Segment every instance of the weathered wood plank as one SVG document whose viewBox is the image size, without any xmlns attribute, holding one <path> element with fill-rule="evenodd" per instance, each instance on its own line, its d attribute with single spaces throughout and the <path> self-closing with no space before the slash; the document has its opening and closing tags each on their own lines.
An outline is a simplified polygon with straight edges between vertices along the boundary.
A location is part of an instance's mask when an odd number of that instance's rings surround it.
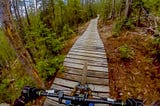
<svg viewBox="0 0 160 106">
<path fill-rule="evenodd" d="M 46 99 L 44 106 L 67 106 L 63 103 L 65 103 L 65 100 L 62 100 L 62 103 L 64 104 L 60 104 L 59 105 L 58 100 L 59 99 L 51 97 L 47 97 L 47 101 Z"/>
<path fill-rule="evenodd" d="M 108 72 L 92 71 L 87 70 L 87 77 L 90 76 L 88 77 L 92 77 L 99 78 L 108 79 Z M 79 69 L 66 67 L 65 69 L 65 73 L 79 75 L 81 75 L 81 71 L 83 71 Z"/>
<path fill-rule="evenodd" d="M 79 82 L 67 80 L 59 78 L 55 78 L 53 85 L 55 82 L 55 84 L 65 86 L 69 88 L 74 88 L 78 83 Z M 88 84 L 90 88 L 93 92 L 101 92 L 108 93 L 109 91 L 109 87 L 108 86 L 96 85 L 92 84 Z"/>
<path fill-rule="evenodd" d="M 69 55 L 73 55 L 71 54 L 76 55 L 84 56 L 91 57 L 102 58 L 106 59 L 106 55 L 99 55 L 95 54 L 83 53 L 75 52 L 71 51 L 70 50 Z"/>
<path fill-rule="evenodd" d="M 88 65 L 87 69 L 88 67 L 88 70 L 94 70 L 99 71 L 108 72 L 108 68 L 107 67 L 97 66 L 92 66 Z M 80 69 L 83 69 L 83 65 L 82 64 L 70 63 L 64 62 L 64 66 L 69 67 Z"/>
<path fill-rule="evenodd" d="M 86 53 L 93 54 L 106 55 L 106 53 L 104 52 L 91 51 L 87 50 L 81 50 L 75 49 L 71 49 L 70 51 L 82 53 Z"/>
<path fill-rule="evenodd" d="M 82 56 L 74 55 L 67 55 L 66 58 L 70 58 L 77 59 L 84 60 L 88 61 L 86 60 L 91 61 L 102 62 L 107 63 L 107 59 L 104 59 L 100 58 L 102 59 L 97 58 L 93 57 L 95 58 L 91 57 Z"/>
<path fill-rule="evenodd" d="M 103 62 L 92 61 L 90 60 L 91 61 L 87 60 L 89 61 L 79 59 L 69 58 L 65 58 L 64 62 L 74 63 L 83 64 L 84 64 L 86 61 L 88 65 L 97 66 L 107 67 L 107 63 Z"/>
<path fill-rule="evenodd" d="M 91 46 L 74 46 L 71 48 L 75 49 L 84 50 L 96 51 L 101 52 L 105 52 L 105 49 L 101 47 Z"/>
<path fill-rule="evenodd" d="M 70 95 L 71 91 L 72 93 L 73 88 L 69 88 L 55 84 L 54 83 L 51 87 L 51 90 L 53 88 L 54 89 L 63 90 L 64 94 L 69 95 Z"/>
<path fill-rule="evenodd" d="M 109 80 L 107 79 L 99 78 L 91 77 L 87 77 L 86 80 L 87 83 L 92 84 L 101 85 L 105 85 L 105 86 L 109 85 Z M 80 82 L 82 78 L 83 81 L 84 79 L 83 80 L 81 75 L 76 75 L 65 73 L 61 74 L 57 74 L 57 77 L 60 78 L 72 81 L 75 81 Z"/>
</svg>

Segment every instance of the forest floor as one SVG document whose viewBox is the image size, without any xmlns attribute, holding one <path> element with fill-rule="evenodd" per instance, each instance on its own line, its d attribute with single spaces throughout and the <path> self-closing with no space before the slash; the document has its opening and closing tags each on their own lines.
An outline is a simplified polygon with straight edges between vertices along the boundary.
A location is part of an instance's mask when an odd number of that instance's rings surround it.
<svg viewBox="0 0 160 106">
<path fill-rule="evenodd" d="M 106 51 L 108 63 L 109 72 L 110 84 L 110 93 L 111 97 L 116 98 L 122 98 L 124 99 L 129 97 L 133 97 L 138 98 L 144 100 L 145 104 L 149 104 L 159 99 L 160 95 L 160 72 L 159 74 L 160 68 L 160 64 L 157 64 L 153 63 L 153 59 L 150 52 L 151 47 L 150 46 L 152 39 L 151 35 L 144 34 L 144 29 L 142 28 L 135 28 L 134 30 L 128 31 L 130 30 L 122 31 L 119 36 L 114 36 L 113 33 L 113 26 L 112 22 L 108 22 L 107 25 L 104 25 L 99 22 L 99 32 L 104 44 Z M 127 45 L 134 51 L 134 55 L 132 59 L 127 60 L 123 60 L 121 57 L 122 54 L 119 52 L 119 48 L 123 45 Z"/>
</svg>

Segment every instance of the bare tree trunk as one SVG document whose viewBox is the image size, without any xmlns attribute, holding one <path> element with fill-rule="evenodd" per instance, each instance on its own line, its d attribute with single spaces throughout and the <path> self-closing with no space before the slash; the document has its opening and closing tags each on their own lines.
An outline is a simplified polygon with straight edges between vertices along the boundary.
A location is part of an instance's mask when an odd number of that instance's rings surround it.
<svg viewBox="0 0 160 106">
<path fill-rule="evenodd" d="M 121 17 L 123 12 L 125 8 L 125 1 L 123 0 L 121 0 L 121 5 L 119 13 L 119 17 Z"/>
<path fill-rule="evenodd" d="M 55 20 L 55 5 L 54 0 L 51 0 L 52 13 L 53 15 L 53 20 Z"/>
<path fill-rule="evenodd" d="M 18 5 L 17 0 L 12 0 L 12 4 L 13 4 L 14 11 L 16 18 L 17 22 L 16 20 L 18 28 L 18 29 L 21 34 L 21 36 L 19 36 L 23 39 L 25 35 L 24 30 L 24 26 L 20 15 Z M 23 42 L 24 43 L 25 43 L 24 39 Z"/>
<path fill-rule="evenodd" d="M 132 0 L 126 0 L 126 4 L 125 13 L 125 17 L 128 18 L 130 17 L 131 12 L 131 8 Z"/>
<path fill-rule="evenodd" d="M 38 73 L 34 66 L 33 62 L 31 58 L 31 57 L 28 52 L 24 46 L 20 37 L 18 33 L 14 24 L 13 18 L 11 12 L 9 8 L 9 0 L 1 0 L 0 3 L 2 6 L 1 5 L 3 17 L 3 28 L 5 32 L 6 37 L 7 37 L 9 42 L 12 46 L 16 53 L 16 54 L 20 61 L 22 65 L 26 71 L 36 83 L 38 87 L 44 87 L 44 84 L 41 79 L 38 75 Z"/>
<path fill-rule="evenodd" d="M 46 1 L 44 0 L 42 0 L 42 4 L 43 12 L 46 8 L 45 9 Z"/>
<path fill-rule="evenodd" d="M 37 12 L 38 6 L 38 2 L 39 1 L 35 0 L 35 12 Z"/>
<path fill-rule="evenodd" d="M 30 26 L 31 25 L 28 13 L 26 5 L 25 0 L 23 0 L 25 9 L 25 13 L 27 20 L 28 25 Z"/>
<path fill-rule="evenodd" d="M 137 26 L 140 26 L 141 20 L 141 16 L 142 10 L 141 6 L 139 10 L 138 19 Z"/>
<path fill-rule="evenodd" d="M 16 1 L 14 0 L 12 0 L 13 7 L 15 16 L 16 16 L 17 22 L 19 26 L 23 25 L 21 22 L 21 20 L 20 15 L 18 10 Z M 22 28 L 21 26 L 20 28 Z"/>
<path fill-rule="evenodd" d="M 82 0 L 82 4 L 81 2 L 82 6 L 83 9 L 84 7 L 84 2 L 86 1 Z"/>
<path fill-rule="evenodd" d="M 114 19 L 115 17 L 115 0 L 112 0 L 112 13 L 111 18 Z"/>
</svg>

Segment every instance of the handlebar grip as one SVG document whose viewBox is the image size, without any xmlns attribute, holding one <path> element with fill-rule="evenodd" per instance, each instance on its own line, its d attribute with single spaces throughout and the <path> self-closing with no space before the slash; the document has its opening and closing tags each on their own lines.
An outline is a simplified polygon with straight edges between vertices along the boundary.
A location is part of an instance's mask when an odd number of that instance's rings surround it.
<svg viewBox="0 0 160 106">
<path fill-rule="evenodd" d="M 58 96 L 54 96 L 58 94 L 55 93 L 55 90 L 47 90 L 43 91 L 45 90 L 39 90 L 41 91 L 37 91 L 36 94 L 40 96 L 46 96 L 56 97 Z"/>
</svg>

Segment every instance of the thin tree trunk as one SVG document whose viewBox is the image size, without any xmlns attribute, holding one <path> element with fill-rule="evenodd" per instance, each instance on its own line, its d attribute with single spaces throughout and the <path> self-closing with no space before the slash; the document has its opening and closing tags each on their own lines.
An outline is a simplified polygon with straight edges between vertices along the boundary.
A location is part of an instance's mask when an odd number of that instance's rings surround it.
<svg viewBox="0 0 160 106">
<path fill-rule="evenodd" d="M 140 21 L 142 10 L 141 6 L 139 10 L 138 19 L 137 26 L 140 26 L 141 20 Z"/>
<path fill-rule="evenodd" d="M 125 1 L 123 0 L 121 0 L 121 5 L 119 13 L 119 17 L 121 17 L 123 12 L 125 8 Z"/>
<path fill-rule="evenodd" d="M 42 0 L 42 5 L 43 11 L 46 9 L 45 6 L 46 3 L 45 0 Z"/>
<path fill-rule="evenodd" d="M 21 17 L 19 12 L 18 3 L 17 5 L 17 0 L 13 0 L 12 3 L 13 1 L 13 6 L 15 15 L 17 20 L 18 26 L 21 34 L 24 34 L 20 37 L 23 38 L 22 36 L 26 36 L 25 35 L 23 28 L 24 29 L 23 23 L 21 19 Z"/>
<path fill-rule="evenodd" d="M 54 0 L 51 0 L 52 13 L 53 14 L 52 18 L 53 16 L 53 20 L 55 20 L 55 5 Z"/>
<path fill-rule="evenodd" d="M 14 50 L 22 65 L 26 71 L 36 83 L 38 87 L 44 87 L 44 84 L 41 79 L 38 75 L 38 73 L 34 66 L 33 62 L 30 55 L 26 49 L 25 48 L 19 35 L 19 33 L 18 33 L 14 24 L 13 18 L 11 12 L 9 8 L 9 0 L 1 0 L 0 3 L 2 6 L 1 5 L 3 17 L 3 27 L 5 34 L 8 39 L 9 42 L 12 46 Z"/>
<path fill-rule="evenodd" d="M 112 13 L 111 18 L 114 19 L 115 17 L 115 0 L 112 0 Z"/>
<path fill-rule="evenodd" d="M 38 1 L 36 0 L 35 1 L 35 12 L 37 12 L 38 5 Z"/>
<path fill-rule="evenodd" d="M 132 0 L 126 0 L 126 5 L 125 14 L 125 18 L 129 18 L 131 13 L 131 8 Z"/>
<path fill-rule="evenodd" d="M 17 22 L 19 26 L 22 25 L 21 22 L 20 16 L 17 10 L 18 10 L 16 4 L 17 4 L 15 0 L 12 1 L 14 12 L 15 16 L 17 20 Z"/>
<path fill-rule="evenodd" d="M 26 5 L 25 0 L 23 0 L 25 9 L 25 13 L 27 20 L 28 25 L 30 26 L 31 25 L 28 13 Z"/>
</svg>

